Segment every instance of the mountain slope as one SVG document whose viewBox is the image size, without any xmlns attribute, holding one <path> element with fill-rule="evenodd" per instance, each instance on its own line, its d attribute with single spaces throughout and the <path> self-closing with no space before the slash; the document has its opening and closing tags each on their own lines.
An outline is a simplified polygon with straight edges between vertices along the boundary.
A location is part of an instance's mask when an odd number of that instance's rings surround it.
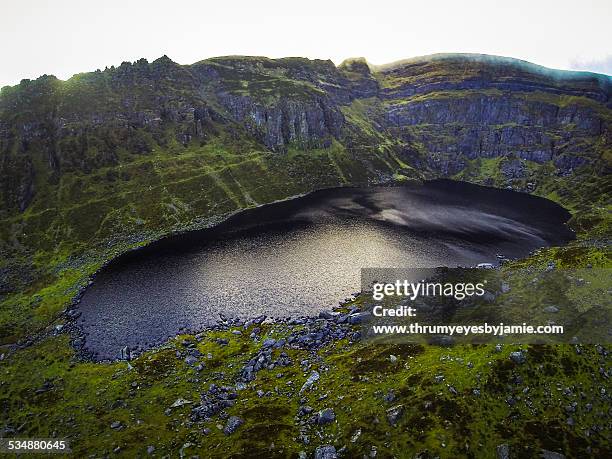
<svg viewBox="0 0 612 459">
<path fill-rule="evenodd" d="M 304 457 L 337 451 L 339 456 L 472 458 L 507 457 L 610 457 L 610 351 L 601 345 L 459 345 L 451 347 L 373 344 L 358 338 L 360 325 L 342 325 L 346 331 L 335 340 L 335 318 L 290 322 L 229 320 L 195 335 L 180 335 L 130 361 L 91 363 L 79 352 L 86 338 L 73 326 L 78 309 L 67 307 L 96 271 L 114 256 L 171 233 L 213 224 L 231 212 L 324 187 L 353 184 L 400 183 L 407 180 L 446 177 L 531 192 L 554 200 L 570 210 L 577 238 L 566 246 L 542 249 L 521 260 L 505 263 L 499 271 L 508 285 L 491 293 L 495 302 L 543 323 L 577 306 L 588 324 L 597 321 L 609 282 L 611 217 L 610 168 L 612 160 L 610 78 L 602 75 L 554 71 L 520 61 L 481 55 L 434 55 L 375 68 L 356 58 L 336 67 L 330 62 L 296 58 L 222 57 L 182 67 L 166 57 L 78 75 L 65 82 L 46 76 L 0 91 L 0 413 L 0 437 L 68 438 L 73 457 L 94 456 Z M 362 295 L 344 305 L 344 313 L 367 307 Z M 318 411 L 334 414 L 332 423 L 320 425 Z M 552 316 L 542 304 L 561 300 Z M 547 272 L 559 280 L 551 286 L 541 282 Z"/>
<path fill-rule="evenodd" d="M 432 55 L 372 69 L 363 59 L 351 59 L 337 67 L 330 61 L 233 56 L 209 59 L 187 66 L 178 65 L 165 56 L 151 63 L 142 60 L 60 81 L 50 75 L 3 89 L 0 95 L 0 228 L 0 292 L 6 298 L 0 327 L 5 340 L 12 341 L 23 324 L 35 328 L 45 325 L 99 266 L 118 253 L 171 232 L 209 224 L 232 211 L 329 186 L 373 183 L 444 176 L 545 194 L 556 193 L 555 177 L 576 176 L 601 179 L 609 172 L 611 154 L 612 88 L 610 77 L 588 73 L 554 71 L 517 60 L 477 55 Z"/>
</svg>

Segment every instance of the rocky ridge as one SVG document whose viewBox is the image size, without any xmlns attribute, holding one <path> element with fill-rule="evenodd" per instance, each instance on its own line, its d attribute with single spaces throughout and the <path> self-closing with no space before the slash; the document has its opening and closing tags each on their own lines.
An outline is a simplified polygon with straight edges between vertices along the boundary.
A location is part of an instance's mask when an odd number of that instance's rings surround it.
<svg viewBox="0 0 612 459">
<path fill-rule="evenodd" d="M 464 169 L 466 161 L 478 158 L 512 157 L 541 164 L 551 162 L 564 174 L 596 158 L 602 142 L 610 147 L 611 77 L 581 72 L 554 71 L 521 61 L 477 55 L 435 55 L 372 70 L 364 60 L 350 60 L 337 67 L 331 62 L 296 58 L 278 59 L 234 57 L 208 59 L 189 66 L 178 65 L 165 56 L 151 63 L 143 59 L 114 68 L 78 75 L 63 83 L 51 75 L 3 89 L 0 98 L 0 175 L 4 176 L 2 195 L 4 215 L 25 211 L 37 194 L 36 177 L 43 176 L 52 183 L 73 170 L 88 173 L 98 168 L 121 165 L 121 148 L 140 156 L 174 141 L 186 147 L 192 142 L 201 143 L 225 130 L 238 138 L 243 134 L 270 151 L 283 153 L 292 148 L 300 150 L 327 149 L 335 140 L 351 147 L 351 120 L 344 115 L 356 100 L 365 100 L 370 109 L 374 99 L 382 104 L 381 112 L 366 111 L 364 118 L 374 130 L 402 140 L 400 151 L 405 162 L 426 167 L 444 175 L 452 175 Z"/>
</svg>

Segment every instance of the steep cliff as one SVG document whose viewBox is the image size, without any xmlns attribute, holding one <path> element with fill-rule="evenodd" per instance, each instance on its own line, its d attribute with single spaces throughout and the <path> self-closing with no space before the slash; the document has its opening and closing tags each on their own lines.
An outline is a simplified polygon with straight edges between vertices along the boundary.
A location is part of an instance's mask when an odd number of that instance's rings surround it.
<svg viewBox="0 0 612 459">
<path fill-rule="evenodd" d="M 399 137 L 417 146 L 424 153 L 426 165 L 444 174 L 454 174 L 464 169 L 470 159 L 507 157 L 542 164 L 552 161 L 559 173 L 566 174 L 583 165 L 596 162 L 604 151 L 610 148 L 611 105 L 611 79 L 605 76 L 585 73 L 557 71 L 510 59 L 476 55 L 472 56 L 438 55 L 381 67 L 378 76 L 382 87 L 380 95 L 387 107 L 387 120 Z"/>
<path fill-rule="evenodd" d="M 601 75 L 550 70 L 516 60 L 475 55 L 438 55 L 410 60 L 370 70 L 364 60 L 350 60 L 337 67 L 329 61 L 314 61 L 298 58 L 278 59 L 234 57 L 212 59 L 182 67 L 165 56 L 150 64 L 143 60 L 102 71 L 78 75 L 64 83 L 49 75 L 3 90 L 0 100 L 0 136 L 3 215 L 24 211 L 35 197 L 39 175 L 54 185 L 69 172 L 87 173 L 128 162 L 121 154 L 146 155 L 157 149 L 201 147 L 211 139 L 228 133 L 232 140 L 252 142 L 251 147 L 284 154 L 291 148 L 304 151 L 330 148 L 334 140 L 351 143 L 346 132 L 357 126 L 342 114 L 356 101 L 365 100 L 372 110 L 360 116 L 372 131 L 390 136 L 410 158 L 422 153 L 418 166 L 426 166 L 442 174 L 454 174 L 465 168 L 465 160 L 511 156 L 541 164 L 552 161 L 563 174 L 597 158 L 610 144 L 611 78 Z M 381 139 L 375 134 L 359 143 Z"/>
</svg>

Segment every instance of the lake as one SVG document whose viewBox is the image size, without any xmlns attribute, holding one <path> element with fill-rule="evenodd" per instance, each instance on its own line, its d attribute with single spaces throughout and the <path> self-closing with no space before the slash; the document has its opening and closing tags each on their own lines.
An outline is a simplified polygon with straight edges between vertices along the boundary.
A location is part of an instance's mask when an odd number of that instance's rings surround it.
<svg viewBox="0 0 612 459">
<path fill-rule="evenodd" d="M 444 180 L 397 187 L 341 188 L 318 191 L 305 196 L 244 211 L 213 228 L 172 236 L 118 258 L 101 271 L 81 299 L 77 324 L 86 337 L 85 348 L 99 359 L 114 359 L 123 346 L 146 349 L 182 332 L 196 332 L 217 321 L 220 316 L 249 318 L 264 314 L 276 317 L 314 316 L 322 310 L 331 308 L 360 289 L 360 268 L 399 267 L 473 266 L 482 262 L 498 263 L 498 254 L 510 258 L 524 257 L 538 247 L 564 244 L 574 236 L 565 224 L 571 214 L 551 201 L 521 193 Z"/>
</svg>

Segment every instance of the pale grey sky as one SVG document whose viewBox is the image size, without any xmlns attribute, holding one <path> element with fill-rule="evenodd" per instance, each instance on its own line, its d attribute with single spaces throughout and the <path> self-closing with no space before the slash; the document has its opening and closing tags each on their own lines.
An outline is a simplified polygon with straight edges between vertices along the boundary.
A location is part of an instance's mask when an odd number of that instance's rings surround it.
<svg viewBox="0 0 612 459">
<path fill-rule="evenodd" d="M 338 63 L 348 57 L 362 56 L 377 65 L 405 58 L 439 52 L 475 52 L 516 57 L 554 68 L 589 70 L 612 74 L 612 0 L 606 0 L 472 0 L 369 0 L 254 0 L 248 1 L 162 0 L 0 0 L 0 86 L 17 84 L 22 78 L 34 78 L 46 73 L 65 79 L 76 73 L 90 71 L 143 57 L 152 60 L 164 54 L 184 65 L 209 57 L 236 54 L 276 57 L 293 56 L 328 59 Z"/>
</svg>

